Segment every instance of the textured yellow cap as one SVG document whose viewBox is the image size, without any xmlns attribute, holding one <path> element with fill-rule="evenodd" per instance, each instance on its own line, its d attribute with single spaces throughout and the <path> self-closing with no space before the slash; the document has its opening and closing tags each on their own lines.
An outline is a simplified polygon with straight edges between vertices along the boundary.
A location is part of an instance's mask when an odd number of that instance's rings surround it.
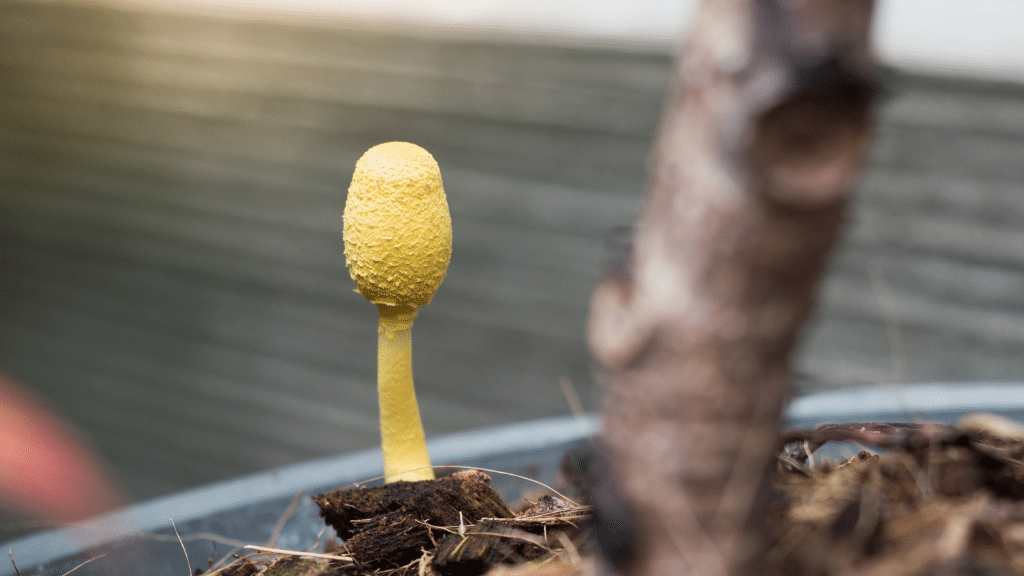
<svg viewBox="0 0 1024 576">
<path fill-rule="evenodd" d="M 403 142 L 389 142 L 371 148 L 357 161 L 344 210 L 344 238 L 346 263 L 359 292 L 375 304 L 422 306 L 428 303 L 444 279 L 450 259 L 452 246 L 452 231 L 450 215 L 438 165 L 427 151 L 416 145 Z"/>
</svg>

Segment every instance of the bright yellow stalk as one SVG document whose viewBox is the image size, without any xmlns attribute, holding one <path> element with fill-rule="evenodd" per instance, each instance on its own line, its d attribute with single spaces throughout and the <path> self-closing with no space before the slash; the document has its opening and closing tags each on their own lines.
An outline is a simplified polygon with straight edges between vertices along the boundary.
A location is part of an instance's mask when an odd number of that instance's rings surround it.
<svg viewBox="0 0 1024 576">
<path fill-rule="evenodd" d="M 385 482 L 430 480 L 434 478 L 427 449 L 424 432 L 415 396 L 412 367 L 411 329 L 418 310 L 410 306 L 394 306 L 379 304 L 378 347 L 378 386 L 383 457 L 385 465 Z"/>
</svg>

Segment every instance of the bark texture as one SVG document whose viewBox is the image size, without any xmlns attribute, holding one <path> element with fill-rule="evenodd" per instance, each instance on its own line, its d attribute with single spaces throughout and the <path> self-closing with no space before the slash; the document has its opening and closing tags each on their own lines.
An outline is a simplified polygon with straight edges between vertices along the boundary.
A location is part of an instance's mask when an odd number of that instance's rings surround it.
<svg viewBox="0 0 1024 576">
<path fill-rule="evenodd" d="M 801 327 L 812 310 L 817 285 L 841 225 L 846 200 L 869 150 L 875 77 L 869 43 L 872 0 L 706 0 L 699 11 L 685 54 L 677 60 L 675 84 L 654 150 L 649 195 L 628 251 L 594 291 L 588 337 L 605 383 L 604 444 L 613 498 L 604 497 L 601 533 L 612 535 L 607 547 L 621 551 L 626 540 L 630 552 L 611 559 L 616 570 L 629 574 L 714 576 L 758 573 L 768 536 L 762 524 L 765 480 L 790 384 L 790 359 Z"/>
</svg>

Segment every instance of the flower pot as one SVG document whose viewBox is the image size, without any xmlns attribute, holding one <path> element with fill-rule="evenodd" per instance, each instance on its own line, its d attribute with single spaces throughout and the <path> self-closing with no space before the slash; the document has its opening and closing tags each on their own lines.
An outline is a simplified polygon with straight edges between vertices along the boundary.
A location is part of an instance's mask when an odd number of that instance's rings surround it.
<svg viewBox="0 0 1024 576">
<path fill-rule="evenodd" d="M 73 527 L 46 531 L 2 544 L 3 549 L 11 551 L 22 576 L 60 574 L 99 554 L 107 555 L 75 571 L 75 576 L 134 574 L 181 576 L 187 569 L 206 568 L 210 558 L 217 560 L 231 552 L 236 543 L 266 543 L 293 501 L 298 503 L 279 531 L 276 547 L 303 550 L 317 544 L 322 525 L 315 506 L 307 496 L 377 477 L 383 473 L 380 452 L 374 449 L 308 462 L 186 491 L 134 505 Z M 929 420 L 951 423 L 967 412 L 990 411 L 1017 420 L 1024 420 L 1024 384 L 975 383 L 971 384 L 925 384 L 843 390 L 820 393 L 796 399 L 786 412 L 789 426 L 808 427 L 824 422 L 899 421 Z M 508 472 L 554 484 L 562 456 L 569 447 L 582 444 L 599 429 L 597 417 L 545 419 L 437 438 L 430 442 L 431 457 L 436 464 L 456 464 Z M 512 504 L 537 487 L 526 480 L 492 472 L 492 485 Z M 0 568 L 1 576 L 15 575 L 13 565 Z M 219 537 L 216 546 L 208 535 Z M 174 528 L 184 541 L 179 543 Z"/>
</svg>

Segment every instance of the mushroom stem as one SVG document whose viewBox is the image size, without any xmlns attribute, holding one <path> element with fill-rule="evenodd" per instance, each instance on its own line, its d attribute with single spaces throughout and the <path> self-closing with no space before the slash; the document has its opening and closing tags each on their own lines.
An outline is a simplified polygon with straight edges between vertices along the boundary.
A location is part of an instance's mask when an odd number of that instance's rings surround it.
<svg viewBox="0 0 1024 576">
<path fill-rule="evenodd" d="M 414 389 L 412 365 L 411 329 L 418 310 L 414 306 L 378 304 L 379 318 L 378 343 L 378 387 L 383 454 L 386 482 L 430 480 L 434 479 Z"/>
</svg>

